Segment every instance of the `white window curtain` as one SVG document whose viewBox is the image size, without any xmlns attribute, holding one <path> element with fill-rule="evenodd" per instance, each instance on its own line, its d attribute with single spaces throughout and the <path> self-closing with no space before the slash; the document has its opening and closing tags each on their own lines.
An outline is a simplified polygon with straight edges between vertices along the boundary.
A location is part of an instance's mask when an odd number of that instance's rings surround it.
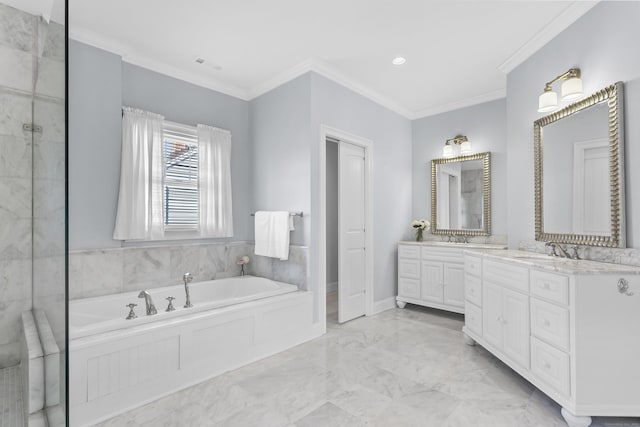
<svg viewBox="0 0 640 427">
<path fill-rule="evenodd" d="M 199 225 L 201 237 L 233 237 L 231 174 L 231 131 L 199 124 L 197 127 L 198 137 L 199 173 Z"/>
<path fill-rule="evenodd" d="M 114 239 L 119 240 L 156 240 L 164 238 L 163 209 L 163 159 L 162 154 L 163 116 L 141 110 L 124 106 L 122 124 L 122 147 L 120 185 Z"/>
</svg>

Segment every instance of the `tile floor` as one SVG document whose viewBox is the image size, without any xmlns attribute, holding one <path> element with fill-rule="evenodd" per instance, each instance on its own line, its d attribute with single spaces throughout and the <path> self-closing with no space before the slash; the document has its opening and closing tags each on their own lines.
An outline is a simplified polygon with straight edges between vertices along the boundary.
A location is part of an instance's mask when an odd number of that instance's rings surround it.
<svg viewBox="0 0 640 427">
<path fill-rule="evenodd" d="M 465 427 L 545 427 L 566 426 L 557 405 L 481 347 L 462 344 L 463 316 L 409 305 L 404 310 L 393 309 L 374 316 L 356 319 L 343 325 L 337 324 L 337 309 L 329 305 L 327 335 L 268 358 L 204 382 L 104 422 L 100 426 L 243 426 L 286 426 L 290 427 L 373 426 L 396 427 L 410 426 Z M 600 419 L 595 420 L 593 426 L 618 427 L 640 426 L 640 419 Z M 335 305 L 337 298 L 328 298 Z"/>
<path fill-rule="evenodd" d="M 0 369 L 0 427 L 21 427 L 24 425 L 23 416 L 23 411 L 20 370 L 18 366 L 8 368 Z"/>
</svg>

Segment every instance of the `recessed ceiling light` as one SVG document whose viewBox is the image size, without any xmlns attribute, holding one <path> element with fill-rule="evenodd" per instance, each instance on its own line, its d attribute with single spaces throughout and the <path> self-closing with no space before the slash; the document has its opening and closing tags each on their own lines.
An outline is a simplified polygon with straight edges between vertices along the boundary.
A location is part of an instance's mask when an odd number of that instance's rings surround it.
<svg viewBox="0 0 640 427">
<path fill-rule="evenodd" d="M 397 57 L 393 59 L 392 62 L 393 65 L 403 65 L 406 61 L 407 60 L 403 57 Z"/>
</svg>

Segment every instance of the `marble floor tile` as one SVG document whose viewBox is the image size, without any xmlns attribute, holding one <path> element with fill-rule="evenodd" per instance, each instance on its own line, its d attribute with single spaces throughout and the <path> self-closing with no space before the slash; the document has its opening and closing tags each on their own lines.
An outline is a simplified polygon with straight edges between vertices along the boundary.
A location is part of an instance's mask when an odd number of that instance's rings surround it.
<svg viewBox="0 0 640 427">
<path fill-rule="evenodd" d="M 359 419 L 333 404 L 328 402 L 294 423 L 298 427 L 314 427 L 318 426 L 331 427 L 349 427 L 366 426 L 364 420 Z"/>
<path fill-rule="evenodd" d="M 23 403 L 22 400 L 20 368 L 17 366 L 9 368 L 0 369 L 0 426 L 5 427 L 24 427 Z"/>
<path fill-rule="evenodd" d="M 337 316 L 328 314 L 327 335 L 225 374 L 103 422 L 101 426 L 262 426 L 303 427 L 313 426 L 450 427 L 565 427 L 559 406 L 480 346 L 471 347 L 464 344 L 462 333 L 463 320 L 461 316 L 410 306 L 404 310 L 393 309 L 375 316 L 360 318 L 344 324 L 337 324 Z M 640 426 L 640 419 L 595 418 L 593 426 Z"/>
</svg>

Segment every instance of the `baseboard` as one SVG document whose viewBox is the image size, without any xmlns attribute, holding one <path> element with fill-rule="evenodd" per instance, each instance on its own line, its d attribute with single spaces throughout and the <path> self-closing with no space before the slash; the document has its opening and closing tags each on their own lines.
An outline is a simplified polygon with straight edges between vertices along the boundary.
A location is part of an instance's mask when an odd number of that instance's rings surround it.
<svg viewBox="0 0 640 427">
<path fill-rule="evenodd" d="M 332 282 L 326 284 L 326 291 L 327 293 L 337 291 L 338 289 L 338 282 Z"/>
<path fill-rule="evenodd" d="M 392 309 L 395 307 L 396 303 L 396 299 L 394 296 L 387 298 L 380 301 L 374 301 L 374 302 L 371 315 L 380 313 L 387 310 Z"/>
</svg>

